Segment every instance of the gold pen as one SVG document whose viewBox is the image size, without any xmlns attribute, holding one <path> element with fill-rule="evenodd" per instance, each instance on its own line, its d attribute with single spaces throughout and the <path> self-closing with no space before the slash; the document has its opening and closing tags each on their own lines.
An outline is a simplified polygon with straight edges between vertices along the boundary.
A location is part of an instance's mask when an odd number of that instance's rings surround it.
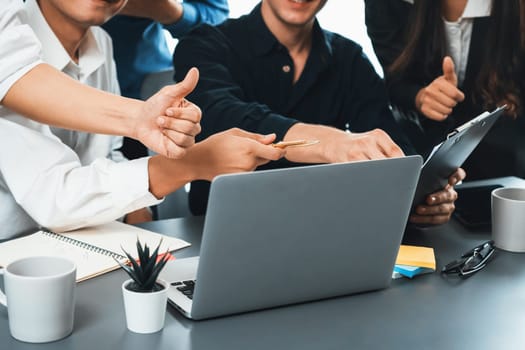
<svg viewBox="0 0 525 350">
<path fill-rule="evenodd" d="M 282 141 L 272 144 L 273 147 L 279 148 L 283 149 L 289 147 L 301 147 L 313 145 L 319 143 L 319 140 L 292 140 L 290 141 Z"/>
</svg>

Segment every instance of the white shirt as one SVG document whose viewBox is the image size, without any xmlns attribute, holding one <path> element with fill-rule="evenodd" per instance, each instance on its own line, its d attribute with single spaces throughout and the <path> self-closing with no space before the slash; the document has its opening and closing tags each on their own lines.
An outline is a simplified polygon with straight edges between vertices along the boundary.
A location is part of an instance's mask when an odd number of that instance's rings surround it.
<svg viewBox="0 0 525 350">
<path fill-rule="evenodd" d="M 36 65 L 42 62 L 40 56 L 40 44 L 29 26 L 21 23 L 17 15 L 15 3 L 20 3 L 20 0 L 2 0 L 2 6 L 0 6 L 0 101 L 2 100 L 9 89 L 16 81 Z"/>
<path fill-rule="evenodd" d="M 443 18 L 445 31 L 447 38 L 447 46 L 448 52 L 455 64 L 455 68 L 458 79 L 458 85 L 461 86 L 465 78 L 467 66 L 474 19 L 480 17 L 486 17 L 490 16 L 492 5 L 492 0 L 469 0 L 460 18 L 454 22 L 447 21 Z"/>
<path fill-rule="evenodd" d="M 492 7 L 492 0 L 468 0 L 463 13 L 457 21 L 453 22 L 446 21 L 443 17 L 445 33 L 447 38 L 447 51 L 453 60 L 455 65 L 455 70 L 458 77 L 458 85 L 461 86 L 464 80 L 467 66 L 474 19 L 480 17 L 486 17 L 490 16 Z M 412 4 L 413 4 L 414 0 L 403 0 Z"/>
<path fill-rule="evenodd" d="M 40 226 L 60 231 L 98 224 L 117 219 L 128 212 L 161 202 L 149 192 L 147 158 L 123 162 L 115 162 L 108 158 L 122 160 L 122 156 L 112 150 L 120 146 L 121 138 L 71 131 L 55 128 L 29 120 L 4 107 L 0 107 L 0 148 L 2 152 L 0 159 L 0 227 L 0 239 L 9 238 L 15 235 L 33 230 Z M 29 0 L 19 6 L 17 14 L 21 22 L 31 26 L 42 44 L 42 54 L 45 62 L 88 85 L 114 93 L 119 93 L 112 53 L 111 39 L 102 29 L 94 27 L 89 30 L 80 47 L 78 65 L 72 61 L 43 17 L 35 0 Z"/>
</svg>

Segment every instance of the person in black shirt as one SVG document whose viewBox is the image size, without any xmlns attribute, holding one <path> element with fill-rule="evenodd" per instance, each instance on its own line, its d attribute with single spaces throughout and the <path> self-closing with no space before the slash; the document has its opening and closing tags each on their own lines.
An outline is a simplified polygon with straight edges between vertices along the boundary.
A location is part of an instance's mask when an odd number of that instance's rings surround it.
<svg viewBox="0 0 525 350">
<path fill-rule="evenodd" d="M 203 110 L 201 138 L 234 127 L 264 134 L 276 132 L 278 138 L 285 141 L 298 139 L 319 140 L 318 144 L 306 147 L 287 148 L 287 158 L 259 169 L 292 166 L 298 163 L 328 163 L 402 156 L 404 152 L 413 154 L 413 149 L 395 122 L 388 107 L 386 93 L 383 83 L 358 45 L 342 36 L 323 30 L 314 17 L 327 0 L 296 1 L 264 0 L 247 16 L 229 20 L 217 27 L 206 25 L 201 26 L 179 41 L 174 54 L 175 80 L 180 79 L 190 67 L 197 66 L 202 76 L 198 85 L 189 98 Z M 465 176 L 461 169 L 451 176 L 448 188 L 429 196 L 427 205 L 419 205 L 410 221 L 417 223 L 442 223 L 448 220 L 454 208 L 453 203 L 457 196 L 452 186 Z M 190 193 L 190 208 L 193 214 L 203 214 L 206 208 L 209 183 L 193 182 Z"/>
</svg>

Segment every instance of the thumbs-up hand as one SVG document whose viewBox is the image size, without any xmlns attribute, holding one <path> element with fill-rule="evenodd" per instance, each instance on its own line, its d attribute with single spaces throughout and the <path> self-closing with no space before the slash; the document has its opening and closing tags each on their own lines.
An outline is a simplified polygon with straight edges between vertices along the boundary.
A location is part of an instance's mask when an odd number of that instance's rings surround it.
<svg viewBox="0 0 525 350">
<path fill-rule="evenodd" d="M 195 68 L 191 68 L 182 82 L 176 84 L 163 87 L 161 90 L 144 102 L 136 118 L 135 133 L 135 138 L 142 142 L 151 149 L 158 153 L 170 158 L 179 159 L 185 156 L 187 149 L 195 144 L 195 137 L 201 130 L 200 122 L 202 114 L 200 108 L 184 98 L 196 87 L 199 77 L 199 71 Z"/>
<path fill-rule="evenodd" d="M 445 120 L 457 104 L 459 102 L 463 101 L 465 97 L 462 91 L 457 88 L 458 81 L 454 66 L 453 60 L 447 55 L 443 60 L 443 75 L 440 76 L 427 86 L 421 89 L 416 96 L 415 100 L 416 108 L 427 117 L 433 120 L 440 121 Z"/>
</svg>

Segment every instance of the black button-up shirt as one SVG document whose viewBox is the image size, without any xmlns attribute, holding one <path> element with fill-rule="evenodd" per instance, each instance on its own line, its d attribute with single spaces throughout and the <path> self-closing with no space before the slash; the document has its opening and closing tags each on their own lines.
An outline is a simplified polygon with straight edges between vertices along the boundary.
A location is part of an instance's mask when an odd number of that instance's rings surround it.
<svg viewBox="0 0 525 350">
<path fill-rule="evenodd" d="M 413 153 L 412 148 L 395 122 L 388 106 L 386 91 L 382 80 L 377 74 L 359 45 L 339 35 L 321 29 L 318 23 L 314 25 L 311 51 L 299 80 L 293 84 L 294 64 L 286 48 L 278 41 L 265 24 L 258 5 L 250 14 L 237 19 L 231 19 L 216 27 L 203 25 L 178 42 L 174 55 L 175 77 L 177 81 L 182 80 L 189 69 L 194 66 L 200 70 L 200 79 L 197 87 L 188 98 L 199 106 L 203 111 L 201 140 L 214 133 L 235 127 L 263 134 L 276 133 L 278 139 L 282 139 L 290 127 L 297 122 L 327 125 L 356 132 L 363 132 L 378 128 L 385 130 L 406 153 Z M 191 186 L 190 205 L 194 214 L 202 214 L 206 208 L 207 186 L 198 181 Z M 269 163 L 265 168 L 273 168 L 293 165 L 285 160 Z"/>
</svg>

